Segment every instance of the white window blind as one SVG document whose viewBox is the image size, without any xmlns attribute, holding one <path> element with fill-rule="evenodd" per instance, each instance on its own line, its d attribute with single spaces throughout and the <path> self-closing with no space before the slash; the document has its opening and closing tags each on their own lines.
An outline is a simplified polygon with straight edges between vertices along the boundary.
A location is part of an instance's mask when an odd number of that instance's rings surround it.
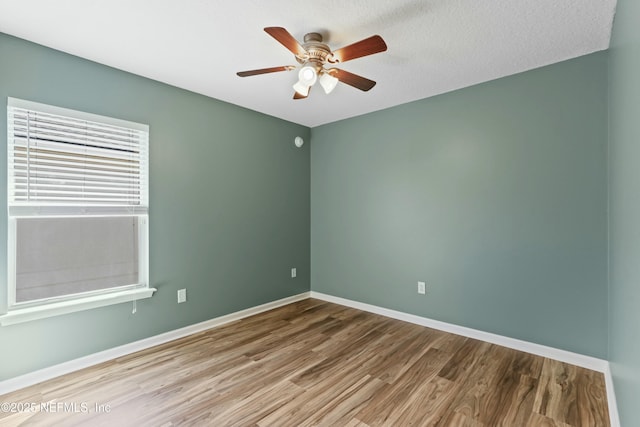
<svg viewBox="0 0 640 427">
<path fill-rule="evenodd" d="M 36 210 L 39 214 L 48 213 L 125 212 L 144 213 L 148 205 L 148 126 L 111 119 L 109 124 L 100 116 L 101 121 L 91 120 L 92 115 L 53 107 L 18 100 L 10 99 L 8 110 L 9 176 L 8 201 L 10 213 L 30 215 Z"/>
<path fill-rule="evenodd" d="M 100 300 L 100 305 L 148 296 L 154 291 L 148 284 L 148 126 L 121 120 L 10 98 L 7 104 L 8 155 L 7 159 L 8 181 L 8 308 L 12 315 L 21 311 L 33 317 L 32 308 L 62 307 L 68 312 L 68 302 L 80 301 L 77 306 L 92 307 Z"/>
</svg>

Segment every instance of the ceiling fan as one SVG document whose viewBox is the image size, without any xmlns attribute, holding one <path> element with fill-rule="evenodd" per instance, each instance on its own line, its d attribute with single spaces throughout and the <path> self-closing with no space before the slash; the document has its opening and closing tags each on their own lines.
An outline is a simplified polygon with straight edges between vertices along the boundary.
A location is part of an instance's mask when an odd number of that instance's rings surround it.
<svg viewBox="0 0 640 427">
<path fill-rule="evenodd" d="M 318 81 L 327 95 L 333 90 L 339 81 L 366 92 L 374 87 L 376 82 L 341 69 L 335 68 L 325 68 L 325 65 L 340 63 L 381 52 L 386 51 L 387 47 L 384 41 L 379 35 L 375 35 L 337 50 L 333 51 L 323 42 L 323 38 L 321 34 L 313 32 L 305 34 L 302 46 L 284 27 L 265 27 L 265 31 L 295 55 L 296 60 L 300 65 L 298 73 L 298 81 L 293 86 L 295 91 L 293 99 L 303 99 L 307 97 L 312 86 Z M 244 77 L 276 72 L 296 70 L 299 66 L 291 65 L 237 72 L 237 76 Z"/>
</svg>

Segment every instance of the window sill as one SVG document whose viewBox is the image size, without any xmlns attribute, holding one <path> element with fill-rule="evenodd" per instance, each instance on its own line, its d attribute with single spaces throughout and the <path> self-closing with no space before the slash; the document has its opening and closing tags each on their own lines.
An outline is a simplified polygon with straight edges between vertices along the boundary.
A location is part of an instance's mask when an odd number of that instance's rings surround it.
<svg viewBox="0 0 640 427">
<path fill-rule="evenodd" d="M 6 326 L 69 313 L 101 307 L 109 305 L 150 298 L 156 290 L 155 288 L 144 288 L 111 293 L 87 297 L 82 299 L 65 301 L 45 305 L 12 310 L 0 316 L 0 326 Z"/>
</svg>

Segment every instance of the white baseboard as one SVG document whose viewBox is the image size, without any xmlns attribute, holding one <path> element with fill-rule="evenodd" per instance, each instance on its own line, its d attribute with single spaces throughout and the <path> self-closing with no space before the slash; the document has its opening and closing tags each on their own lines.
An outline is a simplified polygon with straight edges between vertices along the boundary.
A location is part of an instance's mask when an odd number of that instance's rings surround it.
<svg viewBox="0 0 640 427">
<path fill-rule="evenodd" d="M 546 346 L 469 328 L 406 313 L 321 293 L 311 290 L 310 297 L 350 307 L 396 319 L 447 332 L 483 341 L 549 358 L 600 372 L 604 373 L 608 365 L 608 361 Z"/>
<path fill-rule="evenodd" d="M 310 292 L 300 294 L 246 309 L 154 336 L 89 355 L 56 365 L 6 380 L 0 382 L 0 395 L 14 391 L 69 373 L 152 347 L 234 321 L 305 299 L 309 298 Z"/>
<path fill-rule="evenodd" d="M 616 399 L 613 380 L 611 369 L 608 362 L 607 365 L 605 372 L 604 372 L 607 396 L 611 427 L 620 427 L 620 422 Z"/>
</svg>

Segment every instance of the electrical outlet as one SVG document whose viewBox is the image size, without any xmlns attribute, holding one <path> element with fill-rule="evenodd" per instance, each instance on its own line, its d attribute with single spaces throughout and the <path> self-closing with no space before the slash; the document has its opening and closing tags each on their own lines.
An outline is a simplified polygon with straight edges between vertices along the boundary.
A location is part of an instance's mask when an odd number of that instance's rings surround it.
<svg viewBox="0 0 640 427">
<path fill-rule="evenodd" d="M 295 268 L 291 268 L 291 278 L 295 278 L 297 275 L 297 269 Z"/>
<path fill-rule="evenodd" d="M 418 284 L 418 293 L 421 294 L 425 294 L 426 292 L 426 286 L 425 282 L 419 281 Z"/>
<path fill-rule="evenodd" d="M 177 291 L 177 301 L 178 303 L 182 303 L 186 302 L 186 289 L 181 289 Z"/>
</svg>

